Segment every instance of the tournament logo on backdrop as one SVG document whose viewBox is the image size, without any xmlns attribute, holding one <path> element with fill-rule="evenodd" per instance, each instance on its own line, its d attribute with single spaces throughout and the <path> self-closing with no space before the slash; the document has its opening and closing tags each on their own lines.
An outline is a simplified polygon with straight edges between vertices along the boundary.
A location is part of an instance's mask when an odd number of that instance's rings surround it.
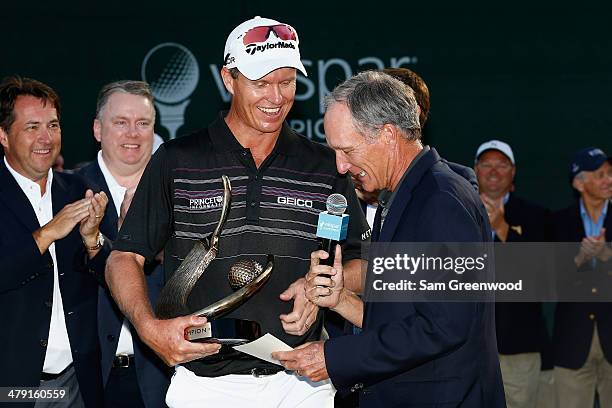
<svg viewBox="0 0 612 408">
<path fill-rule="evenodd" d="M 415 56 L 386 57 L 370 55 L 349 60 L 336 57 L 325 59 L 302 59 L 302 62 L 309 72 L 309 78 L 299 73 L 297 77 L 298 87 L 295 97 L 301 115 L 287 119 L 293 129 L 311 139 L 318 141 L 325 141 L 323 126 L 324 99 L 338 83 L 365 69 L 382 69 L 386 67 L 398 67 L 415 65 L 419 59 Z M 141 71 L 142 79 L 150 84 L 160 116 L 159 123 L 168 130 L 169 139 L 175 138 L 178 130 L 184 123 L 185 109 L 191 101 L 190 97 L 197 87 L 200 79 L 200 70 L 198 62 L 192 52 L 183 45 L 172 42 L 164 42 L 150 49 L 143 60 Z M 229 103 L 232 97 L 223 84 L 220 72 L 221 67 L 214 62 L 207 65 L 223 103 Z M 278 41 L 264 45 L 249 44 L 247 52 L 253 55 L 280 47 L 294 46 L 289 42 Z M 224 58 L 234 58 L 228 55 Z"/>
<path fill-rule="evenodd" d="M 152 92 L 155 98 L 155 104 L 160 114 L 160 124 L 168 130 L 170 140 L 175 138 L 177 130 L 184 124 L 184 115 L 186 107 L 190 102 L 189 98 L 198 85 L 200 75 L 198 62 L 190 50 L 178 43 L 166 42 L 153 47 L 145 56 L 142 64 L 141 73 L 142 79 L 150 84 Z"/>
</svg>

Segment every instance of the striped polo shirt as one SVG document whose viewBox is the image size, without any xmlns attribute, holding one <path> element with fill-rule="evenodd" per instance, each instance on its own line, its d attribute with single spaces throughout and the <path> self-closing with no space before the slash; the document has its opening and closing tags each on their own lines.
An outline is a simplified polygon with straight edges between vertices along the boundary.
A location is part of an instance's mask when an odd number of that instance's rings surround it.
<svg viewBox="0 0 612 408">
<path fill-rule="evenodd" d="M 275 255 L 276 263 L 270 279 L 259 292 L 227 316 L 260 322 L 263 333 L 270 333 L 292 346 L 319 339 L 322 326 L 321 312 L 317 321 L 303 337 L 285 334 L 278 315 L 291 312 L 293 302 L 280 301 L 279 294 L 308 271 L 311 252 L 318 249 L 316 234 L 318 214 L 326 209 L 326 198 L 333 193 L 342 193 L 347 199 L 350 218 L 348 236 L 343 245 L 343 261 L 360 258 L 362 237 L 367 237 L 369 228 L 361 210 L 350 178 L 336 172 L 334 152 L 330 148 L 297 134 L 285 122 L 273 150 L 258 169 L 249 150 L 242 147 L 226 124 L 223 112 L 208 128 L 165 143 L 154 155 L 143 175 L 114 249 L 138 253 L 151 261 L 160 250 L 165 250 L 164 264 L 166 279 L 170 277 L 198 240 L 211 234 L 220 218 L 223 193 L 221 175 L 229 176 L 232 187 L 232 204 L 220 241 L 219 253 L 200 278 L 188 300 L 189 311 L 196 311 L 232 293 L 227 278 L 231 265 L 242 259 L 254 259 L 264 266 L 267 254 Z M 275 367 L 268 363 L 237 352 L 228 356 L 211 356 L 185 365 L 200 376 L 216 376 L 242 372 L 255 367 Z"/>
</svg>

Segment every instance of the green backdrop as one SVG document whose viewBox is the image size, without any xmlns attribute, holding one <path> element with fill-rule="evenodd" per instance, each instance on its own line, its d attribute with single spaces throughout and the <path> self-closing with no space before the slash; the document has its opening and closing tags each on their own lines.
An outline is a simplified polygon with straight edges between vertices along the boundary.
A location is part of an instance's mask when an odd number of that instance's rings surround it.
<svg viewBox="0 0 612 408">
<path fill-rule="evenodd" d="M 162 43 L 174 43 L 188 49 L 196 60 L 188 58 L 182 92 L 167 97 L 176 103 L 188 101 L 179 135 L 207 124 L 227 102 L 217 80 L 226 36 L 235 25 L 257 14 L 293 24 L 300 36 L 302 57 L 310 76 L 299 80 L 298 98 L 290 118 L 292 125 L 318 141 L 322 135 L 320 98 L 346 76 L 361 70 L 394 65 L 406 66 L 421 74 L 431 88 L 432 108 L 424 139 L 449 160 L 471 165 L 476 147 L 484 140 L 498 138 L 512 144 L 518 162 L 517 192 L 554 209 L 567 205 L 572 198 L 566 174 L 569 153 L 584 146 L 596 145 L 612 153 L 611 137 L 612 41 L 608 9 L 595 3 L 547 4 L 504 2 L 423 3 L 403 2 L 283 2 L 261 1 L 183 2 L 172 1 L 124 2 L 114 1 L 84 3 L 78 2 L 4 4 L 0 13 L 0 75 L 20 74 L 42 80 L 56 89 L 62 98 L 63 153 L 68 167 L 94 157 L 96 149 L 91 129 L 97 92 L 104 83 L 120 79 L 142 79 L 143 62 L 150 51 Z M 148 80 L 159 77 L 177 47 L 172 45 L 152 53 L 144 69 Z M 167 139 L 170 132 L 157 121 L 156 132 Z M 169 116 L 158 109 L 158 119 Z M 200 75 L 193 73 L 196 62 Z"/>
</svg>

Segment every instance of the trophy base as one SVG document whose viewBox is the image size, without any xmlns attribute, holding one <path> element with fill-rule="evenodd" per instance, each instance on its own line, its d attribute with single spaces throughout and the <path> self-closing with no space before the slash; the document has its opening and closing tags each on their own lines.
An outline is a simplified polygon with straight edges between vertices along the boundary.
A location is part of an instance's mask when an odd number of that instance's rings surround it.
<svg viewBox="0 0 612 408">
<path fill-rule="evenodd" d="M 204 343 L 215 343 L 223 345 L 231 346 L 235 346 L 245 344 L 253 340 L 244 339 L 222 338 L 204 338 L 200 339 L 193 339 L 195 340 L 188 339 L 193 342 Z"/>
<path fill-rule="evenodd" d="M 262 335 L 260 325 L 256 322 L 247 320 L 230 318 L 221 318 L 212 320 L 201 326 L 194 326 L 187 329 L 185 334 L 185 338 L 190 341 L 199 342 L 216 343 L 224 345 L 232 346 L 244 344 L 257 339 Z"/>
</svg>

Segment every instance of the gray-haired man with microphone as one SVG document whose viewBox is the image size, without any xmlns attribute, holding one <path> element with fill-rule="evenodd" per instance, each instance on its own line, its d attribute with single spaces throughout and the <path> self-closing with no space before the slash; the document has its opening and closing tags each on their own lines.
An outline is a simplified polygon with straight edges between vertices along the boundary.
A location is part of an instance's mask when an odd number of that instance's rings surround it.
<svg viewBox="0 0 612 408">
<path fill-rule="evenodd" d="M 108 264 L 107 279 L 114 297 L 141 337 L 167 364 L 177 367 L 165 401 L 171 406 L 268 406 L 272 407 L 329 406 L 333 405 L 333 390 L 329 382 L 313 382 L 284 371 L 283 367 L 239 353 L 220 353 L 218 344 L 188 342 L 183 335 L 187 328 L 204 324 L 205 318 L 186 316 L 163 320 L 156 318 L 146 297 L 142 271 L 144 263 L 165 248 L 164 268 L 169 280 L 197 241 L 212 232 L 220 217 L 223 195 L 221 176 L 228 175 L 232 186 L 232 205 L 220 239 L 219 252 L 192 291 L 187 306 L 192 313 L 232 293 L 227 280 L 228 271 L 238 260 L 253 259 L 264 265 L 266 253 L 275 255 L 276 263 L 270 279 L 261 290 L 226 316 L 259 322 L 263 333 L 269 332 L 292 347 L 320 338 L 322 323 L 317 308 L 305 300 L 302 278 L 309 269 L 310 255 L 319 245 L 316 235 L 318 217 L 331 193 L 340 193 L 347 197 L 351 221 L 342 254 L 347 263 L 359 264 L 361 238 L 368 230 L 349 178 L 337 173 L 333 150 L 294 133 L 284 121 L 295 99 L 297 71 L 307 74 L 300 60 L 298 35 L 292 26 L 273 20 L 257 17 L 237 26 L 227 39 L 221 76 L 232 98 L 229 112 L 222 112 L 209 127 L 166 143 L 159 148 L 142 177 Z"/>
<path fill-rule="evenodd" d="M 493 304 L 466 302 L 407 301 L 389 302 L 373 298 L 362 300 L 344 286 L 343 278 L 346 268 L 340 261 L 344 254 L 337 246 L 333 267 L 321 265 L 319 260 L 328 257 L 320 251 L 314 252 L 306 286 L 307 297 L 319 305 L 329 308 L 363 330 L 360 334 L 311 343 L 291 351 L 279 351 L 272 354 L 286 367 L 313 381 L 331 380 L 339 390 L 359 393 L 359 407 L 385 407 L 397 406 L 428 407 L 503 408 L 505 404 L 495 340 Z M 328 99 L 324 122 L 328 144 L 335 150 L 338 172 L 357 175 L 365 191 L 381 191 L 371 239 L 387 247 L 393 243 L 407 247 L 409 243 L 478 243 L 491 241 L 491 232 L 486 211 L 472 185 L 450 168 L 434 149 L 422 144 L 417 106 L 413 91 L 400 81 L 384 73 L 366 70 L 338 85 Z M 369 268 L 368 277 L 375 272 Z"/>
</svg>

